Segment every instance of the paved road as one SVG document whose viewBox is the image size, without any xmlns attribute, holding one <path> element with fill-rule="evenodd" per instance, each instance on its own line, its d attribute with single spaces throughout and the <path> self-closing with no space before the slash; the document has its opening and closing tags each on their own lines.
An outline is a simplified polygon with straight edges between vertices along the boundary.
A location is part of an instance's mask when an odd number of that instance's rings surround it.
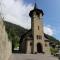
<svg viewBox="0 0 60 60">
<path fill-rule="evenodd" d="M 41 54 L 12 54 L 10 58 L 8 59 L 11 60 L 58 60 L 58 58 L 51 56 L 49 56 Z"/>
</svg>

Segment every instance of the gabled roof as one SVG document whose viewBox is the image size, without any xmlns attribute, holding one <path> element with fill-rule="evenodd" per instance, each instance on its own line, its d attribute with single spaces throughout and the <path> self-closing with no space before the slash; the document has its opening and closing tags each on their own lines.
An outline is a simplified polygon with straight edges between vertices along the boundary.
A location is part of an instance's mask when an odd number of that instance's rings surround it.
<svg viewBox="0 0 60 60">
<path fill-rule="evenodd" d="M 21 36 L 20 42 L 21 41 L 22 42 L 24 38 L 31 40 L 33 40 L 32 30 L 31 29 L 29 30 Z"/>
</svg>

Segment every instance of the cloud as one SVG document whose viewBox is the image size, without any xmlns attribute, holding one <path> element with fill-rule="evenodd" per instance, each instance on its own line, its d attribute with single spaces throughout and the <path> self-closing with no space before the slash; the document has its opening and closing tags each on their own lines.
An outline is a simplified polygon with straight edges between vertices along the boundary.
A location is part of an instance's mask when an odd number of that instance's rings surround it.
<svg viewBox="0 0 60 60">
<path fill-rule="evenodd" d="M 44 33 L 45 33 L 52 36 L 54 33 L 54 31 L 50 25 L 46 25 L 48 26 L 44 26 Z"/>
<path fill-rule="evenodd" d="M 33 9 L 33 5 L 31 4 L 25 4 L 23 0 L 2 0 L 2 5 L 1 3 L 2 8 L 2 12 L 1 10 L 3 17 L 4 15 L 5 20 L 13 23 L 19 25 L 28 29 L 31 27 L 31 23 L 30 25 L 31 21 L 29 15 L 30 10 Z M 44 26 L 44 31 L 46 34 L 53 35 L 53 28 L 52 30 L 51 26 Z"/>
<path fill-rule="evenodd" d="M 2 12 L 5 19 L 5 20 L 19 25 L 29 29 L 31 27 L 31 23 L 30 25 L 31 21 L 29 16 L 29 12 L 32 8 L 33 10 L 33 5 L 31 4 L 27 4 L 23 2 L 25 1 L 21 0 L 2 0 Z"/>
</svg>

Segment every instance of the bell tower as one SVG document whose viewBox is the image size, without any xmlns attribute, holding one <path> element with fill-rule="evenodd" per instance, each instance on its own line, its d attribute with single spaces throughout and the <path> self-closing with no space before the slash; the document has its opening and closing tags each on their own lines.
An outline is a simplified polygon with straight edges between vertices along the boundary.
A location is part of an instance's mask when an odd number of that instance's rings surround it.
<svg viewBox="0 0 60 60">
<path fill-rule="evenodd" d="M 45 43 L 44 45 L 44 39 L 43 26 L 43 16 L 44 14 L 42 10 L 37 8 L 36 2 L 34 8 L 34 9 L 30 11 L 29 15 L 31 18 L 31 26 L 33 38 L 32 47 L 32 53 L 37 53 L 35 52 L 39 53 L 43 53 L 44 51 L 44 47 Z"/>
</svg>

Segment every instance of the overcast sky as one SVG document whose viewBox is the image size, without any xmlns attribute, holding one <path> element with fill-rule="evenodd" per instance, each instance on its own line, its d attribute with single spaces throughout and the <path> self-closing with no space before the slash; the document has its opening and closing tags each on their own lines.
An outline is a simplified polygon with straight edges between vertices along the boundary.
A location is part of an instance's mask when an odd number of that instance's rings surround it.
<svg viewBox="0 0 60 60">
<path fill-rule="evenodd" d="M 29 16 L 30 9 L 31 10 L 32 10 L 34 6 L 34 0 L 0 0 L 2 8 L 1 10 L 3 17 L 4 15 L 5 20 L 13 23 L 21 26 L 25 28 L 30 29 L 31 27 L 31 20 Z M 60 0 L 36 0 L 37 5 L 39 9 L 42 9 L 44 13 L 43 19 L 44 25 L 43 23 L 44 27 L 44 31 L 45 33 L 53 36 L 60 40 Z"/>
</svg>

